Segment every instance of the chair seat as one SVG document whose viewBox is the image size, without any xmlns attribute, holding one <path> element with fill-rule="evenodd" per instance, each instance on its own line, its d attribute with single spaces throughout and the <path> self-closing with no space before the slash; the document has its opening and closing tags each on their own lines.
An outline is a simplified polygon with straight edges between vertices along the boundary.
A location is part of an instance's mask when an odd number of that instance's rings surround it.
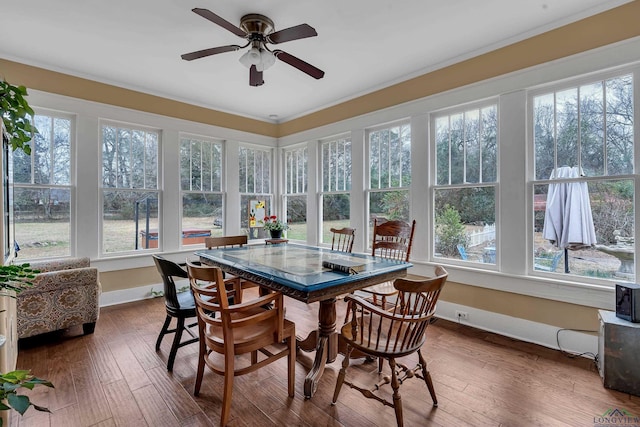
<svg viewBox="0 0 640 427">
<path fill-rule="evenodd" d="M 189 290 L 185 292 L 180 292 L 176 294 L 180 310 L 195 310 L 195 302 L 192 294 Z M 194 314 L 195 317 L 195 311 Z"/>
<path fill-rule="evenodd" d="M 235 328 L 233 332 L 234 342 L 236 346 L 246 346 L 254 342 L 264 341 L 265 333 L 273 329 L 271 325 L 262 323 L 263 324 L 252 325 L 244 327 Z M 225 343 L 223 335 L 223 331 L 221 326 L 208 324 L 206 336 L 207 338 L 207 344 L 223 349 Z M 241 316 L 231 316 L 236 320 L 257 314 L 266 310 L 265 308 L 259 307 L 249 311 L 243 312 Z M 287 336 L 296 329 L 294 323 L 284 318 L 284 335 Z M 263 345 L 259 345 L 261 348 Z"/>
<path fill-rule="evenodd" d="M 371 293 L 383 296 L 390 296 L 395 294 L 398 292 L 394 286 L 393 281 L 388 281 L 382 283 L 370 286 L 361 290 L 364 292 Z"/>
</svg>

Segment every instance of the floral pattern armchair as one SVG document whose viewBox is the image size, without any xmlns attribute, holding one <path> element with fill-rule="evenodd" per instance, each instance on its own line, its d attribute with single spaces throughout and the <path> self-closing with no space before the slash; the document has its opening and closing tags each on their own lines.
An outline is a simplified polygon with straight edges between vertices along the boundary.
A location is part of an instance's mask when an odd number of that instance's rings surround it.
<svg viewBox="0 0 640 427">
<path fill-rule="evenodd" d="M 78 325 L 82 325 L 85 334 L 93 333 L 99 312 L 99 301 L 100 287 L 97 268 L 90 266 L 90 259 L 85 257 L 46 261 L 31 262 L 31 268 L 41 271 L 33 281 L 33 286 L 21 292 L 17 297 L 17 328 L 18 338 L 24 338 L 48 332 L 59 330 Z"/>
</svg>

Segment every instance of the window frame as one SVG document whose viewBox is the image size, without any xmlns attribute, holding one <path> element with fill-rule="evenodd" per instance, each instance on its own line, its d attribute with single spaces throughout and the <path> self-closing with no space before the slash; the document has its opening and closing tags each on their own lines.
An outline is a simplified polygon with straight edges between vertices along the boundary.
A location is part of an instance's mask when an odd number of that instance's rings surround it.
<svg viewBox="0 0 640 427">
<path fill-rule="evenodd" d="M 394 121 L 366 128 L 364 131 L 365 143 L 364 166 L 364 177 L 365 209 L 364 213 L 365 217 L 366 241 L 365 247 L 368 252 L 371 248 L 371 240 L 372 224 L 370 210 L 370 205 L 371 195 L 375 193 L 384 193 L 402 191 L 407 193 L 407 198 L 411 203 L 411 193 L 412 171 L 409 172 L 409 178 L 410 182 L 405 185 L 394 187 L 389 186 L 385 187 L 372 188 L 371 183 L 371 135 L 372 133 L 390 129 L 396 127 L 406 126 L 409 131 L 409 151 L 410 155 L 409 164 L 411 169 L 411 163 L 413 140 L 413 131 L 410 118 L 405 118 Z M 404 183 L 403 175 L 401 173 L 401 181 Z M 399 162 L 402 163 L 402 157 Z"/>
<path fill-rule="evenodd" d="M 464 265 L 487 270 L 500 270 L 500 225 L 499 217 L 500 195 L 500 146 L 501 142 L 500 129 L 500 107 L 499 96 L 457 105 L 429 113 L 429 151 L 431 156 L 430 189 L 429 195 L 430 205 L 428 214 L 430 219 L 432 241 L 428 249 L 429 257 L 432 261 L 444 264 Z M 486 263 L 471 259 L 465 260 L 446 257 L 436 257 L 435 243 L 436 239 L 436 219 L 435 202 L 437 190 L 445 190 L 472 189 L 476 188 L 494 188 L 495 226 L 494 263 Z M 482 109 L 494 107 L 496 112 L 496 143 L 495 164 L 496 176 L 494 181 L 481 182 L 482 172 L 482 149 L 479 150 L 480 169 L 478 182 L 471 182 L 451 183 L 451 150 L 449 150 L 448 160 L 448 184 L 438 184 L 437 145 L 436 131 L 437 133 L 436 121 L 443 117 L 449 117 L 449 124 L 452 116 L 478 110 L 480 121 Z M 463 152 L 463 177 L 467 177 L 466 158 L 467 146 L 465 145 Z"/>
<path fill-rule="evenodd" d="M 353 142 L 350 134 L 342 134 L 319 140 L 317 145 L 319 153 L 319 158 L 317 171 L 318 181 L 318 222 L 317 226 L 318 232 L 318 243 L 321 245 L 329 246 L 331 242 L 323 242 L 324 231 L 324 196 L 347 195 L 351 204 L 352 178 L 350 174 L 347 181 L 347 175 L 343 172 L 343 182 L 342 189 L 338 189 L 336 181 L 333 186 L 329 185 L 329 189 L 325 191 L 324 171 L 325 159 L 323 147 L 327 144 L 341 144 L 345 147 L 348 143 L 349 149 L 349 156 L 351 163 L 349 170 L 353 173 Z M 353 214 L 350 208 L 349 216 L 351 225 L 351 218 Z"/>
<path fill-rule="evenodd" d="M 184 196 L 189 194 L 219 196 L 221 200 L 221 212 L 219 218 L 222 222 L 222 234 L 224 235 L 226 224 L 225 217 L 226 219 L 226 184 L 225 180 L 226 176 L 225 163 L 226 150 L 225 141 L 221 139 L 182 132 L 178 135 L 179 147 L 179 163 L 180 167 L 179 176 L 180 181 L 179 186 L 180 198 L 179 196 L 180 209 L 179 213 L 180 227 L 178 231 L 178 236 L 180 243 L 180 248 L 185 249 L 195 246 L 192 244 L 185 245 L 183 242 L 182 229 L 184 214 Z M 219 190 L 201 190 L 193 189 L 192 185 L 193 181 L 193 161 L 192 163 L 193 156 L 191 155 L 189 159 L 190 189 L 185 191 L 182 187 L 182 145 L 185 140 L 194 141 L 220 146 L 220 161 L 218 165 L 220 180 Z M 214 172 L 213 168 L 208 171 L 213 177 Z M 215 226 L 215 216 L 212 220 L 212 226 Z M 192 145 L 190 145 L 190 153 L 192 153 Z M 214 234 L 212 229 L 211 236 Z"/>
<path fill-rule="evenodd" d="M 274 191 L 275 179 L 274 175 L 275 169 L 275 147 L 257 145 L 246 143 L 240 143 L 238 147 L 238 179 L 240 207 L 240 217 L 242 219 L 243 212 L 247 212 L 247 207 L 242 205 L 242 201 L 243 197 L 249 197 L 254 196 L 267 199 L 268 209 L 267 215 L 278 215 L 274 205 L 275 199 Z M 269 186 L 268 192 L 264 192 L 264 185 L 265 181 L 263 176 L 261 180 L 262 192 L 252 192 L 242 191 L 249 189 L 240 184 L 241 173 L 240 162 L 242 159 L 241 150 L 252 150 L 254 153 L 260 151 L 269 154 L 269 161 L 266 163 L 269 167 L 269 179 L 266 181 Z M 243 226 L 241 219 L 240 224 L 240 229 L 245 230 L 248 236 L 249 240 L 260 240 L 265 237 L 258 237 L 252 238 L 250 228 L 247 219 L 247 225 L 246 230 Z M 244 180 L 246 185 L 248 181 L 248 173 Z M 262 219 L 256 218 L 257 222 Z M 256 189 L 254 180 L 254 190 Z"/>
<path fill-rule="evenodd" d="M 49 184 L 35 183 L 34 176 L 34 168 L 35 158 L 33 155 L 29 156 L 31 165 L 30 178 L 30 183 L 16 181 L 12 176 L 13 190 L 13 200 L 15 204 L 15 189 L 30 189 L 34 190 L 43 189 L 60 189 L 69 191 L 69 250 L 68 254 L 62 257 L 74 257 L 77 249 L 76 240 L 76 225 L 77 221 L 76 212 L 76 189 L 77 185 L 76 180 L 76 114 L 59 111 L 53 109 L 34 107 L 35 112 L 34 121 L 35 123 L 35 116 L 43 116 L 48 117 L 52 120 L 57 119 L 55 118 L 69 120 L 69 182 L 66 184 Z M 13 155 L 13 172 L 15 175 L 15 152 Z M 33 260 L 40 260 L 46 257 L 29 258 Z M 54 147 L 49 146 L 51 155 Z M 16 241 L 19 237 L 14 233 Z M 52 158 L 52 167 L 54 158 Z M 13 219 L 15 223 L 15 215 Z"/>
<path fill-rule="evenodd" d="M 305 199 L 305 206 L 308 206 L 309 197 L 309 149 L 308 144 L 304 143 L 285 147 L 281 150 L 283 177 L 282 206 L 282 220 L 289 224 L 288 199 Z M 296 167 L 291 169 L 287 156 L 296 152 Z M 307 241 L 308 230 L 305 229 L 305 239 L 296 239 L 299 241 Z M 292 182 L 288 180 L 295 174 L 295 178 Z M 307 222 L 307 215 L 305 211 L 305 225 Z M 287 230 L 285 232 L 288 239 L 290 237 Z M 290 191 L 294 186 L 296 191 Z M 302 160 L 300 156 L 305 156 Z M 302 179 L 302 183 L 300 185 L 300 179 Z M 299 168 L 302 167 L 302 172 Z"/>
<path fill-rule="evenodd" d="M 526 277 L 545 278 L 553 277 L 557 278 L 567 285 L 579 285 L 598 286 L 613 289 L 616 282 L 625 281 L 620 278 L 602 278 L 536 270 L 534 266 L 534 245 L 533 241 L 534 225 L 534 186 L 568 182 L 572 179 L 557 180 L 546 178 L 536 178 L 536 158 L 534 134 L 534 99 L 539 96 L 547 94 L 554 94 L 564 91 L 626 75 L 631 75 L 632 79 L 633 119 L 633 173 L 621 175 L 607 175 L 585 176 L 580 178 L 579 182 L 632 181 L 634 185 L 634 229 L 636 234 L 640 218 L 640 209 L 635 208 L 640 197 L 640 138 L 637 125 L 640 114 L 640 69 L 638 64 L 633 64 L 606 70 L 601 70 L 556 81 L 530 88 L 526 90 L 526 100 L 527 114 L 526 118 L 527 158 L 527 172 L 526 176 L 527 196 L 527 260 Z M 635 280 L 638 280 L 639 262 L 638 258 L 634 255 Z M 635 241 L 634 246 L 634 254 L 638 253 L 639 242 Z M 581 167 L 582 161 L 581 156 L 578 155 L 578 162 Z M 558 161 L 554 157 L 554 164 Z"/>
</svg>

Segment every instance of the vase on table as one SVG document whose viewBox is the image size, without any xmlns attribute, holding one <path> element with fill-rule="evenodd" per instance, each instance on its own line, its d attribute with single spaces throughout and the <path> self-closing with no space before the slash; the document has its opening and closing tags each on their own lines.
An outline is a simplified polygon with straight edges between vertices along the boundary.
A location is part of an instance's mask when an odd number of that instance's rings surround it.
<svg viewBox="0 0 640 427">
<path fill-rule="evenodd" d="M 282 238 L 282 234 L 283 230 L 270 230 L 270 234 L 272 239 L 278 239 Z"/>
</svg>

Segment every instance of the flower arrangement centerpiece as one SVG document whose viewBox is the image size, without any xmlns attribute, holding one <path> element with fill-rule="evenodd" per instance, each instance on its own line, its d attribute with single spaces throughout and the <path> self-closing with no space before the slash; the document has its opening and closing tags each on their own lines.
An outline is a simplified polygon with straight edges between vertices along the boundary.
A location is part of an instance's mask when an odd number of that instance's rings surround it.
<svg viewBox="0 0 640 427">
<path fill-rule="evenodd" d="M 270 232 L 272 238 L 280 238 L 283 231 L 289 228 L 287 224 L 281 221 L 274 215 L 270 216 L 266 216 L 262 221 L 264 229 Z"/>
</svg>

